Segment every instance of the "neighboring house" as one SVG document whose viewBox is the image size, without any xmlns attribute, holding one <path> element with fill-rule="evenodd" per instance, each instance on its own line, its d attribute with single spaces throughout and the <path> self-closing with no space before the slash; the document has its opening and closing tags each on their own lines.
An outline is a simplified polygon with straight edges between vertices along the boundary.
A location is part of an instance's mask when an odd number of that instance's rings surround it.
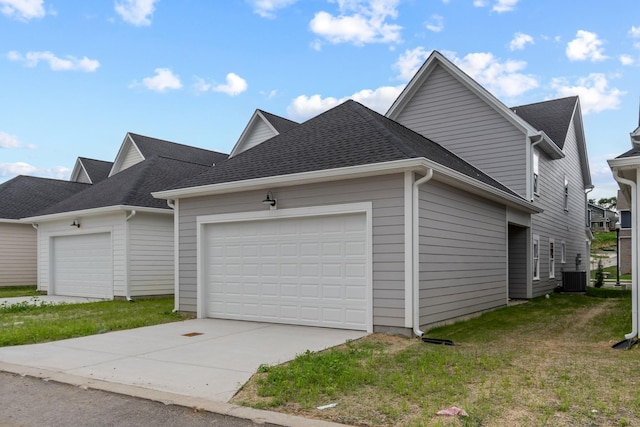
<svg viewBox="0 0 640 427">
<path fill-rule="evenodd" d="M 489 176 L 428 139 L 351 100 L 250 149 L 233 156 L 204 173 L 153 195 L 171 200 L 176 206 L 179 255 L 176 303 L 178 310 L 196 312 L 199 316 L 405 333 L 413 328 L 505 305 L 507 301 L 508 220 L 527 222 L 531 215 L 541 210 Z"/>
<path fill-rule="evenodd" d="M 593 188 L 591 180 L 579 101 L 576 96 L 509 108 L 439 53 L 433 52 L 388 111 L 387 116 L 440 144 L 494 178 L 543 211 L 520 222 L 509 221 L 510 248 L 516 245 L 521 246 L 521 257 L 509 257 L 509 296 L 513 298 L 529 298 L 543 295 L 553 290 L 562 279 L 561 271 L 589 268 L 590 243 L 592 236 L 587 216 L 587 192 Z"/>
<path fill-rule="evenodd" d="M 618 190 L 617 195 L 617 208 L 620 216 L 619 243 L 619 259 L 620 274 L 622 275 L 631 274 L 631 262 L 632 226 L 630 204 L 625 195 L 622 191 Z"/>
<path fill-rule="evenodd" d="M 134 134 L 128 132 L 106 179 L 98 180 L 85 158 L 81 160 L 81 167 L 76 164 L 73 176 L 79 179 L 85 171 L 94 185 L 21 221 L 36 224 L 38 231 L 38 289 L 54 295 L 66 295 L 105 298 L 121 297 L 126 298 L 170 294 L 174 293 L 174 221 L 172 209 L 166 202 L 152 198 L 150 193 L 202 172 L 226 158 L 224 154 Z"/>
<path fill-rule="evenodd" d="M 112 162 L 98 160 L 81 157 L 78 157 L 71 174 L 70 181 L 94 184 L 99 182 L 107 178 L 113 166 Z"/>
<path fill-rule="evenodd" d="M 618 213 L 616 212 L 598 205 L 589 203 L 588 205 L 590 224 L 592 232 L 605 232 L 614 231 L 618 222 Z"/>
<path fill-rule="evenodd" d="M 287 131 L 298 125 L 298 123 L 267 112 L 259 109 L 254 112 L 254 113 L 242 133 L 239 139 L 235 145 L 230 155 L 232 157 L 239 153 L 263 142 L 268 139 Z"/>
<path fill-rule="evenodd" d="M 0 243 L 0 287 L 13 286 L 32 286 L 37 284 L 37 265 L 36 261 L 37 235 L 36 230 L 32 225 L 20 222 L 21 218 L 31 216 L 45 208 L 61 201 L 89 187 L 87 184 L 51 179 L 26 176 L 18 176 L 0 185 Z"/>
<path fill-rule="evenodd" d="M 630 269 L 632 280 L 632 332 L 624 336 L 627 340 L 637 338 L 640 325 L 640 317 L 637 312 L 640 304 L 640 294 L 638 286 L 640 248 L 640 225 L 638 221 L 640 194 L 640 126 L 630 133 L 632 148 L 614 159 L 608 160 L 614 178 L 618 183 L 620 190 L 617 203 L 621 212 L 621 261 L 628 258 L 631 264 Z M 630 248 L 624 248 L 623 243 L 630 240 Z M 626 270 L 621 264 L 621 273 L 625 274 Z M 626 238 L 622 238 L 623 230 Z M 626 235 L 631 235 L 629 240 Z"/>
<path fill-rule="evenodd" d="M 589 240 L 585 191 L 591 187 L 578 98 L 521 107 L 517 115 L 437 53 L 432 55 L 385 117 L 351 100 L 246 150 L 235 147 L 230 158 L 200 175 L 153 194 L 176 206 L 177 283 L 176 309 L 207 317 L 261 321 L 401 333 L 421 333 L 419 328 L 506 305 L 509 297 L 530 298 L 553 290 L 566 263 L 579 253 L 586 254 Z M 544 123 L 528 123 L 539 116 Z M 538 187 L 533 191 L 534 169 Z"/>
</svg>

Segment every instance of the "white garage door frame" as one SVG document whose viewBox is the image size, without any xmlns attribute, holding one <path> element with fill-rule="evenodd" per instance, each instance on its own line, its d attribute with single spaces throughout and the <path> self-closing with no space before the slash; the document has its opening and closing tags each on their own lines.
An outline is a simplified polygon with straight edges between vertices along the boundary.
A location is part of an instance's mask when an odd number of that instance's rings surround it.
<svg viewBox="0 0 640 427">
<path fill-rule="evenodd" d="M 205 257 L 205 242 L 206 226 L 219 223 L 231 223 L 247 221 L 254 221 L 310 217 L 321 217 L 325 216 L 364 213 L 366 225 L 366 322 L 367 332 L 373 332 L 372 273 L 372 256 L 373 252 L 372 237 L 372 202 L 367 202 L 297 208 L 280 209 L 200 216 L 196 217 L 197 228 L 197 318 L 206 318 L 205 277 L 205 272 L 207 261 Z"/>
<path fill-rule="evenodd" d="M 99 227 L 88 232 L 76 233 L 53 233 L 49 234 L 48 244 L 49 248 L 49 258 L 48 279 L 48 293 L 52 295 L 57 295 L 55 279 L 55 252 L 55 239 L 59 238 L 79 236 L 89 236 L 105 234 L 109 234 L 110 248 L 111 252 L 110 257 L 110 272 L 111 282 L 109 288 L 105 294 L 105 298 L 113 298 L 114 292 L 114 273 L 113 269 L 114 263 L 114 255 L 113 250 L 114 246 L 113 235 L 113 231 L 112 227 Z"/>
</svg>

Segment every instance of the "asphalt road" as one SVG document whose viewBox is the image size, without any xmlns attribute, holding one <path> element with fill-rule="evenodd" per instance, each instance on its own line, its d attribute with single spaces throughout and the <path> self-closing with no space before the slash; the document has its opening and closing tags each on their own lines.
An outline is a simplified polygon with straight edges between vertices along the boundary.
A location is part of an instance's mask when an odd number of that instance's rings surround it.
<svg viewBox="0 0 640 427">
<path fill-rule="evenodd" d="M 219 426 L 242 427 L 259 425 L 250 421 L 173 405 L 169 405 L 128 396 L 84 388 L 28 377 L 24 377 L 0 371 L 0 427 L 78 427 L 89 426 L 94 427 L 144 426 L 182 427 Z M 270 424 L 259 424 L 265 426 Z"/>
</svg>

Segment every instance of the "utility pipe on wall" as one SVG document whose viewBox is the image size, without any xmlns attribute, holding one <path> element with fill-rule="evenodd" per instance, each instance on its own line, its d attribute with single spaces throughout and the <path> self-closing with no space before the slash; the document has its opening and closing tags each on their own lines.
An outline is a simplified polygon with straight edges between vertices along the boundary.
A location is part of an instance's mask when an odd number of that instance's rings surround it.
<svg viewBox="0 0 640 427">
<path fill-rule="evenodd" d="M 632 331 L 624 336 L 628 340 L 638 336 L 638 250 L 637 248 L 640 243 L 637 238 L 639 230 L 638 227 L 638 208 L 640 205 L 638 202 L 638 187 L 635 181 L 624 178 L 619 175 L 619 170 L 616 168 L 613 175 L 615 180 L 621 184 L 628 185 L 631 189 L 631 196 L 632 234 L 632 254 L 631 258 L 632 276 Z M 636 169 L 636 180 L 638 174 Z"/>
<path fill-rule="evenodd" d="M 426 175 L 414 182 L 412 194 L 413 199 L 412 208 L 413 212 L 412 217 L 412 235 L 413 245 L 412 243 L 413 261 L 412 269 L 413 293 L 412 297 L 413 305 L 413 332 L 417 337 L 421 337 L 425 334 L 420 328 L 420 304 L 419 255 L 420 254 L 419 241 L 419 187 L 433 178 L 433 168 L 428 168 Z"/>
<path fill-rule="evenodd" d="M 129 223 L 130 219 L 136 215 L 136 211 L 132 209 L 129 215 L 125 218 L 126 226 L 126 236 L 125 238 L 127 250 L 125 251 L 127 252 L 126 261 L 127 265 L 126 269 L 125 292 L 125 296 L 126 300 L 131 302 L 133 301 L 130 295 L 130 259 L 129 246 L 130 232 Z"/>
</svg>

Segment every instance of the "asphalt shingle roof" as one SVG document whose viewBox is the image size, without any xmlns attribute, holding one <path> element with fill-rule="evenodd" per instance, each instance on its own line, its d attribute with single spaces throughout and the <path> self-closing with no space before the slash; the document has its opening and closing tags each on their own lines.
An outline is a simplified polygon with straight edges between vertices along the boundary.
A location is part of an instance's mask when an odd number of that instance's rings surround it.
<svg viewBox="0 0 640 427">
<path fill-rule="evenodd" d="M 93 184 L 97 183 L 107 178 L 110 171 L 113 165 L 113 162 L 92 159 L 83 157 L 78 157 L 84 167 L 85 171 L 89 176 Z"/>
<path fill-rule="evenodd" d="M 147 159 L 128 168 L 56 204 L 38 212 L 37 216 L 120 205 L 136 207 L 147 207 L 169 209 L 165 201 L 153 198 L 150 193 L 164 188 L 174 183 L 207 170 L 209 166 L 153 155 Z"/>
<path fill-rule="evenodd" d="M 299 123 L 267 112 L 263 110 L 259 110 L 265 117 L 274 127 L 279 133 L 283 133 L 299 125 Z"/>
<path fill-rule="evenodd" d="M 640 156 L 640 147 L 638 147 L 634 146 L 633 148 L 622 154 L 616 157 L 617 158 L 624 158 L 635 157 Z"/>
<path fill-rule="evenodd" d="M 381 115 L 354 101 L 350 100 L 254 147 L 210 168 L 207 172 L 187 179 L 164 190 L 185 188 L 297 173 L 315 171 L 423 157 L 513 195 L 514 192 L 436 143 L 388 118 Z"/>
<path fill-rule="evenodd" d="M 218 163 L 227 159 L 228 155 L 223 153 L 185 145 L 145 136 L 129 132 L 129 134 L 144 157 L 148 158 L 154 155 L 210 166 Z"/>
<path fill-rule="evenodd" d="M 91 184 L 81 183 L 20 175 L 0 185 L 0 218 L 5 219 L 19 219 L 31 216 L 42 210 L 90 187 Z"/>
<path fill-rule="evenodd" d="M 558 99 L 513 107 L 510 109 L 526 121 L 537 130 L 544 131 L 561 150 L 563 148 L 571 120 L 578 98 L 577 96 Z"/>
</svg>

